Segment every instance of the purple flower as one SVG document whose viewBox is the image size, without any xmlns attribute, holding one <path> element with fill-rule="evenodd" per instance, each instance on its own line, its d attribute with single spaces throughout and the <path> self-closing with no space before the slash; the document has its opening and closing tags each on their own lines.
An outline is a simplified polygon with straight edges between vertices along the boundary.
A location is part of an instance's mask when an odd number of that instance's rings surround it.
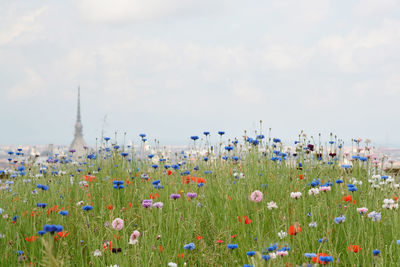
<svg viewBox="0 0 400 267">
<path fill-rule="evenodd" d="M 170 198 L 175 200 L 180 198 L 180 194 L 172 194 L 171 193 Z"/>
<path fill-rule="evenodd" d="M 143 200 L 142 203 L 142 207 L 144 208 L 148 208 L 152 206 L 152 200 L 150 199 L 146 199 L 148 200 Z"/>
<path fill-rule="evenodd" d="M 162 208 L 163 207 L 163 203 L 161 202 L 157 202 L 153 204 L 153 207 L 156 208 Z"/>
<path fill-rule="evenodd" d="M 187 197 L 192 199 L 197 197 L 197 194 L 193 192 L 188 192 L 187 195 Z"/>
</svg>

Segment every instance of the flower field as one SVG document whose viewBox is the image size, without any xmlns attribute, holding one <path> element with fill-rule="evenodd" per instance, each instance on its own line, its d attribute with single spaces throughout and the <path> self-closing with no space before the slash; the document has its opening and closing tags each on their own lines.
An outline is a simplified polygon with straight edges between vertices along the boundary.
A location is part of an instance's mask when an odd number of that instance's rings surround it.
<svg viewBox="0 0 400 267">
<path fill-rule="evenodd" d="M 257 135 L 252 138 L 246 136 L 243 141 L 224 139 L 224 133 L 219 131 L 218 142 L 211 145 L 209 133 L 205 131 L 204 138 L 192 135 L 189 150 L 169 154 L 164 148 L 144 151 L 145 134 L 140 136 L 141 147 L 135 148 L 121 144 L 115 144 L 107 137 L 94 152 L 88 150 L 84 157 L 77 159 L 72 152 L 67 155 L 55 155 L 42 164 L 34 163 L 34 159 L 25 158 L 22 151 L 9 151 L 10 167 L 0 172 L 2 180 L 0 195 L 0 226 L 1 266 L 320 266 L 399 266 L 400 244 L 400 217 L 398 211 L 399 177 L 384 173 L 383 166 L 388 159 L 375 156 L 368 140 L 353 139 L 345 143 L 331 136 L 330 141 L 323 143 L 301 134 L 296 142 L 285 144 L 279 139 Z M 352 147 L 350 154 L 344 151 L 344 145 Z"/>
</svg>

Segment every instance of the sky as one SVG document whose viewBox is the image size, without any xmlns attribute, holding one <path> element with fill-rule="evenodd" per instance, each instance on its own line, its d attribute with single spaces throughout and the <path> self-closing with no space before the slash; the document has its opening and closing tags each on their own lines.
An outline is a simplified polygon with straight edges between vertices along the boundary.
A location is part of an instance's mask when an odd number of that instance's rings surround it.
<svg viewBox="0 0 400 267">
<path fill-rule="evenodd" d="M 217 131 L 224 130 L 227 138 L 243 136 L 245 129 L 250 136 L 259 130 L 259 120 L 263 121 L 262 130 L 265 135 L 272 127 L 272 135 L 288 142 L 295 140 L 301 130 L 316 137 L 320 132 L 325 139 L 332 133 L 350 143 L 352 138 L 371 138 L 375 144 L 400 146 L 399 134 L 400 130 L 400 1 L 394 0 L 272 0 L 268 1 L 210 0 L 69 0 L 63 1 L 39 0 L 26 0 L 14 1 L 0 0 L 0 144 L 70 144 L 73 138 L 76 110 L 77 87 L 81 87 L 81 104 L 84 139 L 92 146 L 103 133 L 122 142 L 125 132 L 127 141 L 139 142 L 138 134 L 143 133 L 165 145 L 188 144 L 192 135 L 200 135 L 205 131 L 211 131 L 213 140 L 218 140 Z"/>
</svg>

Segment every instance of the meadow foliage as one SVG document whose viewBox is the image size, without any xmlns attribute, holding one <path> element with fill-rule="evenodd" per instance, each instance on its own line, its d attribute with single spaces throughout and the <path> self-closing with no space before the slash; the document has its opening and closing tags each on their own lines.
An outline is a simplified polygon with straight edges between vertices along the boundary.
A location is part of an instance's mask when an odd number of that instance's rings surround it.
<svg viewBox="0 0 400 267">
<path fill-rule="evenodd" d="M 190 149 L 177 153 L 169 153 L 164 147 L 145 152 L 146 134 L 140 135 L 140 147 L 117 145 L 109 138 L 103 138 L 102 144 L 93 151 L 88 150 L 84 157 L 77 159 L 72 155 L 56 155 L 40 165 L 25 157 L 22 151 L 10 152 L 10 167 L 1 171 L 2 179 L 0 194 L 0 224 L 1 266 L 309 266 L 320 265 L 343 266 L 398 266 L 400 251 L 400 217 L 398 212 L 399 178 L 385 174 L 383 167 L 386 159 L 375 156 L 368 140 L 355 139 L 347 145 L 352 146 L 351 154 L 344 151 L 344 142 L 333 137 L 326 144 L 302 134 L 294 144 L 286 145 L 279 139 L 258 134 L 252 138 L 245 135 L 244 141 L 223 139 L 225 132 L 221 131 L 217 135 L 218 143 L 211 145 L 210 132 L 204 132 L 204 137 L 190 136 Z"/>
</svg>

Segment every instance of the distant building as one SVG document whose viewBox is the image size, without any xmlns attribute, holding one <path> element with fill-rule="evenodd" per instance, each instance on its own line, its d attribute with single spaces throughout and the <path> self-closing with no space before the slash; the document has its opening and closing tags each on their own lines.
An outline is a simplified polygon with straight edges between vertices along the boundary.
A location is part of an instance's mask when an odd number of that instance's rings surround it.
<svg viewBox="0 0 400 267">
<path fill-rule="evenodd" d="M 77 115 L 77 121 L 76 119 L 74 138 L 70 146 L 70 152 L 73 152 L 75 156 L 81 156 L 85 155 L 85 151 L 86 143 L 83 138 L 83 128 L 81 120 L 80 107 L 80 87 L 78 87 L 78 94 Z"/>
</svg>

